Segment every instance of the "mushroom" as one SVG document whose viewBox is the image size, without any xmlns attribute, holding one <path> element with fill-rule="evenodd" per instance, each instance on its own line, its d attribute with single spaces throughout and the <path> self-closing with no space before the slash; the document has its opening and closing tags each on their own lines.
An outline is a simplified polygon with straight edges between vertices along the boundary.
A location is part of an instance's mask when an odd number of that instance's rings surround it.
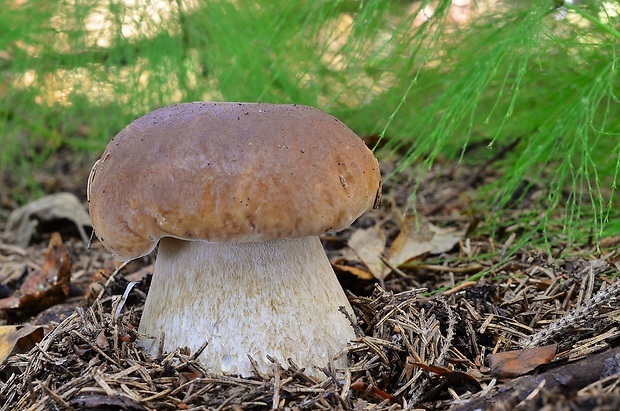
<svg viewBox="0 0 620 411">
<path fill-rule="evenodd" d="M 363 213 L 379 203 L 381 182 L 377 160 L 359 137 L 335 117 L 308 106 L 247 103 L 211 103 L 195 102 L 175 105 L 155 110 L 132 122 L 110 141 L 104 153 L 92 168 L 88 185 L 89 210 L 96 235 L 106 249 L 123 261 L 149 254 L 159 243 L 153 277 L 139 327 L 141 345 L 155 356 L 160 346 L 167 351 L 186 346 L 194 352 L 207 343 L 199 358 L 211 373 L 251 375 L 254 369 L 248 356 L 255 360 L 258 372 L 273 372 L 268 355 L 285 365 L 288 358 L 314 375 L 354 337 L 353 311 L 333 271 L 318 235 L 347 227 Z"/>
</svg>

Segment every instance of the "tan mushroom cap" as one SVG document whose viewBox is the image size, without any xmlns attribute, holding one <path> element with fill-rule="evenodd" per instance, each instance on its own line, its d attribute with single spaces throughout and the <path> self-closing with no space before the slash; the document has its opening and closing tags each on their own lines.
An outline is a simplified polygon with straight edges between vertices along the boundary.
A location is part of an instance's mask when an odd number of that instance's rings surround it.
<svg viewBox="0 0 620 411">
<path fill-rule="evenodd" d="M 246 103 L 210 103 L 196 102 L 175 105 L 155 110 L 132 122 L 111 140 L 101 158 L 93 167 L 89 180 L 88 191 L 90 215 L 98 238 L 107 249 L 121 259 L 127 260 L 148 254 L 162 237 L 219 242 L 255 242 L 312 236 L 346 227 L 377 202 L 380 194 L 380 173 L 376 159 L 361 139 L 339 120 L 317 109 L 305 106 Z"/>
</svg>

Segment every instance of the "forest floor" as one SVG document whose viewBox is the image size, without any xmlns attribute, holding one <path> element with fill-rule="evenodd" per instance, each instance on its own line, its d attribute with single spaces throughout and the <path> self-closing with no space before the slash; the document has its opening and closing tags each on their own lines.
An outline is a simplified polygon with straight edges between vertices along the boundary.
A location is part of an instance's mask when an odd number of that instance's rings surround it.
<svg viewBox="0 0 620 411">
<path fill-rule="evenodd" d="M 549 248 L 536 247 L 536 237 L 522 248 L 513 249 L 537 218 L 536 208 L 545 188 L 533 184 L 515 209 L 504 210 L 493 231 L 489 227 L 493 211 L 478 206 L 478 188 L 497 178 L 496 172 L 484 167 L 437 163 L 423 178 L 417 192 L 416 218 L 406 204 L 413 183 L 386 181 L 382 208 L 363 215 L 350 229 L 322 236 L 325 249 L 356 313 L 360 336 L 341 353 L 349 358 L 349 368 L 335 372 L 326 369 L 324 378 L 310 377 L 293 364 L 274 364 L 274 373 L 247 378 L 212 375 L 187 350 L 177 350 L 154 360 L 134 343 L 152 269 L 153 255 L 121 265 L 96 241 L 87 249 L 88 225 L 84 195 L 89 166 L 72 163 L 70 156 L 56 156 L 41 181 L 50 193 L 68 192 L 77 195 L 77 203 L 67 197 L 46 198 L 18 215 L 10 213 L 18 206 L 5 191 L 0 202 L 1 220 L 0 235 L 0 410 L 72 410 L 325 409 L 384 410 L 388 409 L 467 410 L 481 409 L 620 410 L 620 239 L 606 238 L 599 244 L 568 244 L 556 235 Z M 383 160 L 384 176 L 394 168 L 391 160 Z"/>
</svg>

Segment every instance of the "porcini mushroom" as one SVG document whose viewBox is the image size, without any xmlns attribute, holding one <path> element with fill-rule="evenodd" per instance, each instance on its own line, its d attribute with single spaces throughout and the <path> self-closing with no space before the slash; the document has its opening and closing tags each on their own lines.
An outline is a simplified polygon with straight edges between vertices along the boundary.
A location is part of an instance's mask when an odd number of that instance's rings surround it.
<svg viewBox="0 0 620 411">
<path fill-rule="evenodd" d="M 153 278 L 138 330 L 146 336 L 140 342 L 154 355 L 161 342 L 167 351 L 183 346 L 195 351 L 207 341 L 208 345 L 199 358 L 213 373 L 253 374 L 248 355 L 255 360 L 261 373 L 273 371 L 268 355 L 285 365 L 288 358 L 315 374 L 315 367 L 323 367 L 355 336 L 351 321 L 354 314 L 325 254 L 318 236 L 328 231 L 344 229 L 380 199 L 380 171 L 376 160 L 363 141 L 337 118 L 307 106 L 246 103 L 207 103 L 195 102 L 160 108 L 134 121 L 111 140 L 100 160 L 95 163 L 88 180 L 89 211 L 96 234 L 103 245 L 122 261 L 149 254 L 159 242 Z"/>
</svg>

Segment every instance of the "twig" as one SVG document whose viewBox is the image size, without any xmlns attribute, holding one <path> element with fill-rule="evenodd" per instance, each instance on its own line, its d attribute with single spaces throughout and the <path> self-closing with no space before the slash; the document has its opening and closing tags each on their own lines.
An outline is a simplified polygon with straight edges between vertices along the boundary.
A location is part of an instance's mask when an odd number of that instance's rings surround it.
<svg viewBox="0 0 620 411">
<path fill-rule="evenodd" d="M 476 398 L 463 405 L 453 409 L 453 411 L 468 411 L 480 409 L 514 409 L 516 405 L 533 395 L 543 382 L 547 391 L 553 394 L 556 390 L 578 390 L 598 380 L 602 377 L 606 377 L 620 368 L 620 346 L 575 362 L 556 367 L 536 376 L 529 375 L 517 378 L 501 386 L 501 390 L 496 391 L 492 394 Z"/>
<path fill-rule="evenodd" d="M 279 407 L 280 397 L 280 385 L 281 381 L 280 370 L 280 365 L 276 360 L 273 364 L 274 374 L 274 383 L 273 381 L 274 390 L 272 400 L 272 409 L 276 411 Z"/>
<path fill-rule="evenodd" d="M 72 410 L 70 404 L 65 401 L 58 395 L 43 383 L 44 382 L 39 381 L 39 385 L 46 393 L 51 399 L 63 408 L 68 411 Z"/>
<path fill-rule="evenodd" d="M 561 338 L 561 335 L 571 328 L 585 320 L 591 319 L 592 314 L 602 305 L 616 299 L 620 296 L 620 280 L 616 280 L 609 288 L 597 292 L 591 299 L 587 301 L 578 308 L 572 310 L 560 319 L 534 334 L 522 339 L 519 343 L 522 348 L 533 348 L 539 346 L 545 345 L 554 340 Z"/>
</svg>

